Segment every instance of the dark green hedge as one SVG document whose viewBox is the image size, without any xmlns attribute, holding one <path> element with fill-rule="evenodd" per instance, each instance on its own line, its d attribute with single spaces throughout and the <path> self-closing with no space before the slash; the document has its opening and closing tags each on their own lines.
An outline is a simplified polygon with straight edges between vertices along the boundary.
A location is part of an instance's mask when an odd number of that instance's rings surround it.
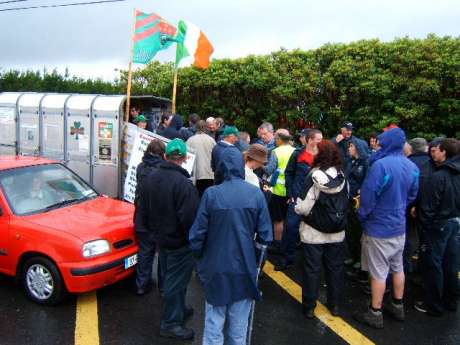
<svg viewBox="0 0 460 345">
<path fill-rule="evenodd" d="M 306 51 L 298 50 L 291 51 L 281 50 L 265 56 L 250 56 L 238 59 L 224 59 L 214 60 L 209 69 L 204 71 L 191 68 L 186 68 L 179 71 L 177 111 L 186 115 L 194 111 L 205 117 L 211 115 L 224 117 L 229 122 L 254 133 L 258 125 L 264 120 L 272 121 L 276 126 L 286 126 L 294 130 L 306 125 L 317 125 L 329 135 L 336 133 L 341 122 L 346 119 L 354 122 L 360 135 L 366 136 L 373 131 L 379 131 L 389 122 L 397 122 L 412 136 L 423 136 L 429 138 L 440 135 L 460 137 L 460 38 L 429 36 L 425 39 L 397 39 L 391 42 L 382 42 L 378 40 L 365 40 L 347 44 L 327 44 L 318 49 Z M 151 94 L 171 98 L 172 92 L 173 64 L 160 64 L 156 61 L 134 73 L 133 94 Z M 122 72 L 120 82 L 109 83 L 82 81 L 71 84 L 68 79 L 61 82 L 63 90 L 51 90 L 44 80 L 36 80 L 39 90 L 67 92 L 124 92 L 126 84 L 126 72 Z M 8 89 L 25 89 L 17 75 L 16 83 L 6 82 Z M 7 73 L 0 76 L 0 91 L 4 86 Z M 27 84 L 27 90 L 34 90 L 34 82 Z M 88 91 L 78 91 L 87 87 Z M 101 89 L 94 91 L 93 87 Z"/>
</svg>

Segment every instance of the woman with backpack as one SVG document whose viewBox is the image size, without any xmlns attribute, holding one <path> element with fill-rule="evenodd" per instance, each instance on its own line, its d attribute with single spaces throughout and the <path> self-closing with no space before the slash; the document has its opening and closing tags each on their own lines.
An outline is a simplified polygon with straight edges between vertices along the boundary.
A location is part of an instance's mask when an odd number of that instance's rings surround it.
<svg viewBox="0 0 460 345">
<path fill-rule="evenodd" d="M 314 157 L 313 168 L 307 176 L 302 198 L 298 198 L 295 210 L 302 218 L 299 231 L 302 244 L 303 262 L 302 305 L 304 316 L 310 319 L 314 317 L 314 311 L 319 294 L 322 262 L 324 263 L 326 284 L 327 284 L 327 305 L 332 315 L 339 316 L 339 306 L 340 294 L 343 285 L 344 261 L 344 244 L 349 198 L 349 188 L 343 171 L 340 153 L 335 144 L 328 140 L 323 140 L 318 146 L 318 154 Z"/>
</svg>

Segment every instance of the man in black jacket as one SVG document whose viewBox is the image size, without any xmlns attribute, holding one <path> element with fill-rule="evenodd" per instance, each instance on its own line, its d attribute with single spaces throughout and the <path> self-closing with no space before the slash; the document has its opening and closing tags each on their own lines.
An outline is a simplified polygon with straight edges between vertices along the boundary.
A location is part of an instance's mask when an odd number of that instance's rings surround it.
<svg viewBox="0 0 460 345">
<path fill-rule="evenodd" d="M 166 147 L 166 161 L 159 164 L 157 168 L 148 177 L 148 183 L 141 191 L 140 195 L 142 211 L 144 216 L 144 224 L 154 233 L 155 240 L 159 247 L 161 271 L 163 276 L 163 313 L 160 328 L 160 336 L 185 340 L 191 339 L 195 336 L 193 330 L 184 327 L 184 320 L 193 313 L 193 309 L 185 307 L 185 298 L 187 286 L 190 280 L 194 264 L 193 256 L 188 244 L 188 233 L 196 215 L 199 202 L 198 192 L 189 179 L 189 173 L 180 166 L 185 162 L 187 153 L 186 144 L 180 139 L 173 139 Z"/>
<path fill-rule="evenodd" d="M 451 311 L 457 311 L 458 281 L 458 262 L 459 258 L 458 243 L 458 237 L 460 213 L 460 165 L 459 144 L 456 139 L 450 138 L 443 140 L 430 151 L 436 166 L 435 170 L 430 180 L 430 185 L 425 187 L 420 195 L 419 212 L 422 227 L 421 240 L 421 268 L 424 285 L 424 301 L 416 303 L 415 308 L 419 311 L 427 313 L 433 316 L 440 316 L 445 309 Z"/>
</svg>

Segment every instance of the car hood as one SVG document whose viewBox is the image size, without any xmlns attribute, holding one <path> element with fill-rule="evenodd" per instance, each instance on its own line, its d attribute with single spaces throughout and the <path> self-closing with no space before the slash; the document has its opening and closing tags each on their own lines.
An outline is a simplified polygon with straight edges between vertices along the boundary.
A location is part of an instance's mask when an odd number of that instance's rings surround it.
<svg viewBox="0 0 460 345">
<path fill-rule="evenodd" d="M 107 239 L 112 243 L 129 238 L 134 239 L 134 229 L 133 220 L 134 206 L 129 203 L 101 196 L 94 199 L 85 201 L 77 204 L 67 206 L 47 212 L 23 217 L 24 221 L 41 226 L 46 227 L 65 232 L 80 239 L 85 242 L 97 239 Z"/>
</svg>

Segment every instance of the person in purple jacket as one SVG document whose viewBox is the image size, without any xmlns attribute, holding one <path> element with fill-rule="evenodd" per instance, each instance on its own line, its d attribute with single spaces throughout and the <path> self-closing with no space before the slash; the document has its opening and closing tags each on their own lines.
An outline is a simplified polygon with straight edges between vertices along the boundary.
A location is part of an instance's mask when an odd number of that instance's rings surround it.
<svg viewBox="0 0 460 345">
<path fill-rule="evenodd" d="M 399 128 L 392 128 L 381 134 L 378 138 L 381 149 L 370 158 L 371 166 L 361 188 L 361 206 L 358 213 L 363 228 L 361 264 L 362 269 L 369 272 L 371 279 L 372 300 L 368 310 L 353 315 L 356 320 L 375 328 L 383 328 L 382 302 L 386 286 L 386 279 L 389 273 L 392 273 L 393 288 L 393 299 L 384 306 L 385 311 L 400 322 L 404 320 L 403 298 L 405 278 L 403 266 L 403 255 L 406 227 L 406 206 L 415 199 L 418 191 L 419 171 L 416 165 L 404 156 L 403 149 L 406 139 L 404 131 Z"/>
</svg>

